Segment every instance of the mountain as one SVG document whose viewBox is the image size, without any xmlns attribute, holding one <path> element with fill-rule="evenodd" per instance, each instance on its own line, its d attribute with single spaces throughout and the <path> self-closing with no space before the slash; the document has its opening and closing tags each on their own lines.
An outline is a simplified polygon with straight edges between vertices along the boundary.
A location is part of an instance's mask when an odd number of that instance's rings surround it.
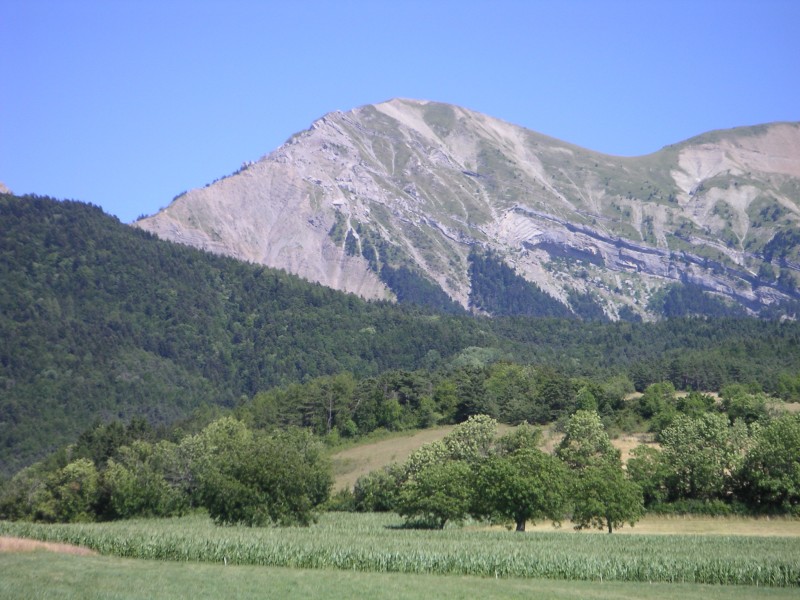
<svg viewBox="0 0 800 600">
<path fill-rule="evenodd" d="M 666 314 L 723 311 L 778 314 L 795 311 L 800 273 L 800 123 L 779 123 L 711 132 L 645 156 L 626 158 L 593 152 L 463 108 L 434 102 L 397 99 L 344 112 L 330 113 L 268 155 L 211 184 L 176 197 L 166 209 L 134 223 L 159 237 L 288 271 L 312 281 L 366 297 L 455 304 L 473 311 L 491 314 L 547 314 L 572 313 L 589 318 L 655 319 Z"/>
</svg>

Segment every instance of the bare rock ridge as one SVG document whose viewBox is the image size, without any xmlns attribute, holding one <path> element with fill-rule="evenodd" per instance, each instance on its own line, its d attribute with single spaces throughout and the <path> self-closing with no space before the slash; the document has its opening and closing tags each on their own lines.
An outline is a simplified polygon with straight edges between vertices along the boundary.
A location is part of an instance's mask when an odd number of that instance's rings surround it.
<svg viewBox="0 0 800 600">
<path fill-rule="evenodd" d="M 460 107 L 432 102 L 397 99 L 326 115 L 267 156 L 210 185 L 179 196 L 164 210 L 134 224 L 163 238 L 291 272 L 312 281 L 369 298 L 394 298 L 391 273 L 401 270 L 438 287 L 454 301 L 470 309 L 470 253 L 479 250 L 497 256 L 517 274 L 568 306 L 573 294 L 591 297 L 611 319 L 624 314 L 653 318 L 651 298 L 671 283 L 690 283 L 753 312 L 800 298 L 800 123 L 779 123 L 711 132 L 642 157 L 614 157 L 584 149 Z"/>
</svg>

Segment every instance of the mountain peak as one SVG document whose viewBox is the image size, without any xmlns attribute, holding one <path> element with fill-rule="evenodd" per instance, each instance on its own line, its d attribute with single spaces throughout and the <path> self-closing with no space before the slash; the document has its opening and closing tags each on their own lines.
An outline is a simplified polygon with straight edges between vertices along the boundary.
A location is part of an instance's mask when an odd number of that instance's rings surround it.
<svg viewBox="0 0 800 600">
<path fill-rule="evenodd" d="M 468 309 L 499 315 L 500 292 L 490 294 L 476 286 L 493 284 L 475 265 L 490 265 L 502 288 L 530 286 L 573 313 L 620 318 L 654 318 L 670 286 L 691 285 L 716 301 L 737 304 L 752 312 L 797 299 L 800 264 L 796 231 L 800 222 L 800 123 L 782 123 L 710 132 L 643 157 L 621 158 L 597 153 L 458 106 L 423 100 L 396 98 L 350 111 L 329 113 L 262 160 L 203 189 L 191 191 L 158 214 L 136 223 L 162 237 L 283 269 L 328 286 L 367 297 L 434 302 L 453 301 Z"/>
</svg>

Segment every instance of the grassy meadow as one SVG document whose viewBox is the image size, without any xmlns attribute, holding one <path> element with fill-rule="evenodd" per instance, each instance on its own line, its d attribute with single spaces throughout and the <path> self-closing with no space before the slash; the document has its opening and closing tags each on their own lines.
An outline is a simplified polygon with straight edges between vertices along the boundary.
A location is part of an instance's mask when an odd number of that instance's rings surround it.
<svg viewBox="0 0 800 600">
<path fill-rule="evenodd" d="M 797 597 L 797 589 L 686 584 L 567 581 L 558 580 L 491 578 L 325 570 L 314 570 L 124 559 L 106 556 L 78 556 L 41 551 L 0 553 L 0 596 L 5 600 L 57 599 L 62 600 L 198 600 L 226 598 L 249 599 L 291 599 L 350 600 L 357 597 L 377 599 L 414 600 L 423 597 L 442 599 L 477 598 L 488 600 L 518 598 L 533 600 L 614 600 L 620 598 L 650 600 L 677 598 L 684 600 L 739 600 L 760 599 L 789 600 Z"/>
</svg>

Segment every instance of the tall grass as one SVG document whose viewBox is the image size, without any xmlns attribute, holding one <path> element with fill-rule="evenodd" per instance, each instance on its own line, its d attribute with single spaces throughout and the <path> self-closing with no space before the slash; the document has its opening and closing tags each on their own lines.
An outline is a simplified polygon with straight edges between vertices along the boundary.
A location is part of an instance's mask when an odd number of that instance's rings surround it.
<svg viewBox="0 0 800 600">
<path fill-rule="evenodd" d="M 687 536 L 566 534 L 558 532 L 515 533 L 452 528 L 441 531 L 400 529 L 402 521 L 391 515 L 363 515 L 328 513 L 317 524 L 308 528 L 271 528 L 217 527 L 207 517 L 195 516 L 174 519 L 124 521 L 102 524 L 47 525 L 24 523 L 0 523 L 0 534 L 79 544 L 109 555 L 160 560 L 193 561 L 306 568 L 330 568 L 365 571 L 445 574 L 603 581 L 672 582 L 751 585 L 784 587 L 800 586 L 800 542 L 797 538 L 726 536 Z"/>
</svg>

